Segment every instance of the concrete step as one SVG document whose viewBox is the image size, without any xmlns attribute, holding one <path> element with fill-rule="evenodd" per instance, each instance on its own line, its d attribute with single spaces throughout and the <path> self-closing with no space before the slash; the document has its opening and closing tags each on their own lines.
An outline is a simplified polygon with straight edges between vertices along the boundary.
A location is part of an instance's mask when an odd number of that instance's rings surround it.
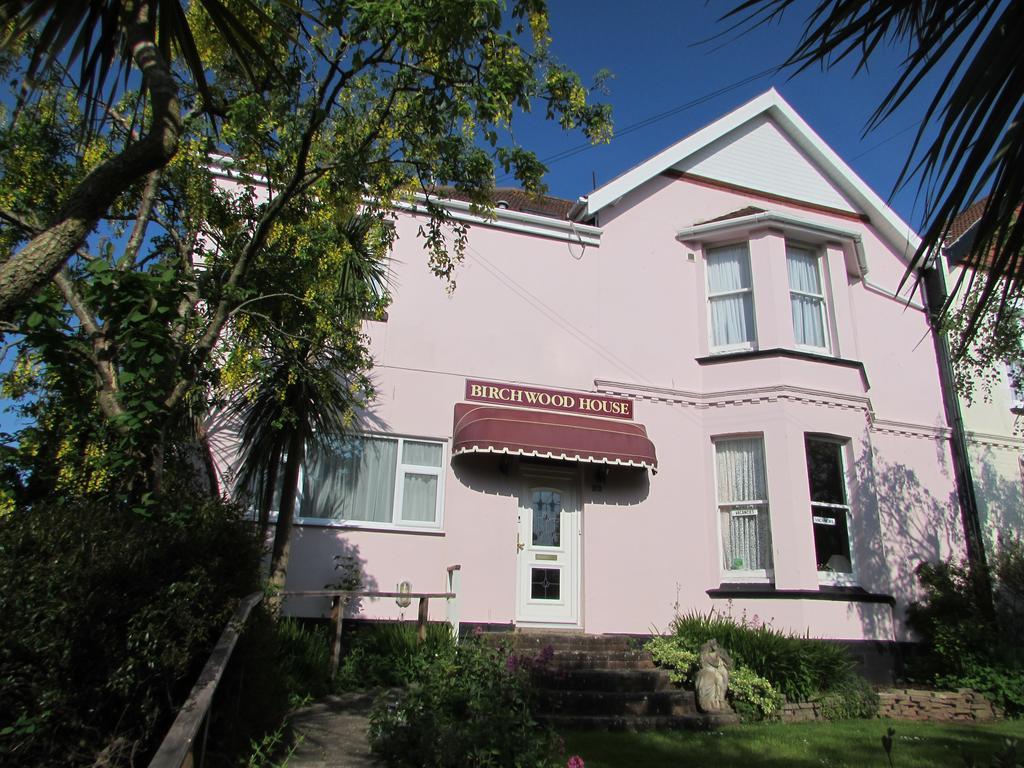
<svg viewBox="0 0 1024 768">
<path fill-rule="evenodd" d="M 586 691 L 627 692 L 652 692 L 678 690 L 670 680 L 667 671 L 656 669 L 624 669 L 618 670 L 585 668 L 583 669 L 557 669 L 538 671 L 535 676 L 535 683 L 539 689 Z"/>
<path fill-rule="evenodd" d="M 537 697 L 537 712 L 542 715 L 659 717 L 664 716 L 682 717 L 698 714 L 693 692 L 678 690 L 666 690 L 653 692 L 635 691 L 599 691 L 553 690 L 539 690 Z"/>
<path fill-rule="evenodd" d="M 680 716 L 656 716 L 598 715 L 594 716 L 566 715 L 538 716 L 540 720 L 552 726 L 556 731 L 567 730 L 640 731 L 665 730 L 710 730 L 740 722 L 739 716 L 731 713 L 725 714 L 700 714 Z"/>
</svg>

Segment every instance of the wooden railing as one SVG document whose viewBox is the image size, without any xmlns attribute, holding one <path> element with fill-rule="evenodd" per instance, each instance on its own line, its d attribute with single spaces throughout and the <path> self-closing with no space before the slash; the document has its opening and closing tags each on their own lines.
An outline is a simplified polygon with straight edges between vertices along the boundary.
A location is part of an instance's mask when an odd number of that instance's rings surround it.
<svg viewBox="0 0 1024 768">
<path fill-rule="evenodd" d="M 201 768 L 205 752 L 206 738 L 209 726 L 209 712 L 217 686 L 223 676 L 240 635 L 253 609 L 263 598 L 263 593 L 257 592 L 244 598 L 228 622 L 192 690 L 150 763 L 149 768 L 191 768 L 195 764 Z M 417 636 L 420 642 L 425 640 L 430 598 L 446 599 L 447 619 L 457 642 L 459 634 L 458 596 L 461 566 L 453 565 L 447 569 L 447 592 L 425 593 L 345 590 L 283 591 L 280 597 L 330 597 L 332 601 L 332 615 L 333 635 L 331 661 L 332 676 L 336 671 L 340 660 L 344 607 L 350 599 L 361 597 L 418 599 Z M 195 740 L 202 727 L 203 735 L 196 760 Z"/>
<path fill-rule="evenodd" d="M 252 610 L 263 598 L 263 592 L 255 592 L 243 599 L 226 626 L 189 696 L 150 763 L 150 768 L 179 768 L 193 765 L 194 743 L 201 726 L 205 724 L 200 752 L 199 763 L 201 767 L 209 724 L 208 714 L 214 693 L 223 675 L 242 630 Z"/>
</svg>

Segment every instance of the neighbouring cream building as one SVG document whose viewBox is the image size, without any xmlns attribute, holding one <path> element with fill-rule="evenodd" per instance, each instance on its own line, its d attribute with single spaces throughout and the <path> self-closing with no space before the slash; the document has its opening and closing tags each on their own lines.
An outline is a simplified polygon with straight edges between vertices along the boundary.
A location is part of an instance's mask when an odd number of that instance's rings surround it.
<svg viewBox="0 0 1024 768">
<path fill-rule="evenodd" d="M 593 633 L 647 633 L 667 626 L 676 611 L 729 611 L 800 633 L 884 645 L 909 639 L 904 610 L 916 594 L 914 567 L 921 561 L 962 556 L 963 536 L 934 346 L 921 297 L 911 285 L 896 293 L 918 237 L 772 89 L 575 202 L 505 193 L 492 220 L 477 219 L 459 199 L 447 203 L 454 217 L 472 223 L 467 254 L 451 296 L 431 273 L 416 234 L 423 214 L 413 206 L 399 213 L 392 265 L 394 302 L 385 321 L 367 323 L 379 398 L 362 421 L 362 435 L 306 463 L 288 581 L 289 589 L 319 589 L 336 579 L 335 556 L 360 564 L 366 589 L 392 590 L 405 580 L 417 591 L 442 591 L 447 565 L 461 565 L 459 611 L 462 622 L 497 627 L 557 627 Z M 1004 414 L 985 422 L 999 405 L 978 406 L 976 445 L 991 435 L 1008 458 L 1021 452 Z M 363 618 L 398 617 L 395 600 L 363 600 Z M 327 602 L 307 598 L 290 605 L 299 614 L 322 615 Z"/>
</svg>

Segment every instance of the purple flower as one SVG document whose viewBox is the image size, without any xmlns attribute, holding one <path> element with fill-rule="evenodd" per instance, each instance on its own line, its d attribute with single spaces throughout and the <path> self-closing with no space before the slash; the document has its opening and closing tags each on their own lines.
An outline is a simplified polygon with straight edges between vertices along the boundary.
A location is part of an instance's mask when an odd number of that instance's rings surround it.
<svg viewBox="0 0 1024 768">
<path fill-rule="evenodd" d="M 567 760 L 566 768 L 584 768 L 584 762 L 582 758 L 578 755 L 573 755 Z"/>
<path fill-rule="evenodd" d="M 551 662 L 554 656 L 554 648 L 549 644 L 542 648 L 537 658 L 538 663 L 543 665 Z"/>
<path fill-rule="evenodd" d="M 507 672 L 511 673 L 515 673 L 519 669 L 520 665 L 520 659 L 515 655 L 509 655 L 506 660 L 506 668 Z"/>
</svg>

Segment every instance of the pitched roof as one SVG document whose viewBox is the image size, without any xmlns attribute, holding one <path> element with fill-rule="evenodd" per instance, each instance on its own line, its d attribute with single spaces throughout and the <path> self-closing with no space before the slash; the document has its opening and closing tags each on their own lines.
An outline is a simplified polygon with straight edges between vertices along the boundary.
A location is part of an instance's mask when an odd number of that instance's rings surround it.
<svg viewBox="0 0 1024 768">
<path fill-rule="evenodd" d="M 943 244 L 945 248 L 951 247 L 973 228 L 980 219 L 990 196 L 985 196 L 969 206 L 957 215 L 951 224 L 949 232 Z"/>
<path fill-rule="evenodd" d="M 547 195 L 535 195 L 518 188 L 510 187 L 498 187 L 494 189 L 493 202 L 497 208 L 565 220 L 570 210 L 574 205 L 574 201 Z M 434 193 L 444 198 L 467 201 L 470 197 L 450 186 L 435 188 Z"/>
<path fill-rule="evenodd" d="M 776 125 L 795 146 L 799 148 L 833 185 L 863 213 L 883 238 L 899 252 L 909 257 L 921 243 L 918 235 L 828 146 L 773 88 L 631 169 L 589 194 L 578 216 L 579 220 L 589 219 L 602 209 L 617 202 L 621 197 L 701 151 L 719 139 L 758 119 L 767 118 Z"/>
<path fill-rule="evenodd" d="M 746 207 L 730 212 L 702 222 L 700 224 L 708 224 L 747 216 L 766 212 L 766 210 L 755 206 L 746 206 Z"/>
</svg>

